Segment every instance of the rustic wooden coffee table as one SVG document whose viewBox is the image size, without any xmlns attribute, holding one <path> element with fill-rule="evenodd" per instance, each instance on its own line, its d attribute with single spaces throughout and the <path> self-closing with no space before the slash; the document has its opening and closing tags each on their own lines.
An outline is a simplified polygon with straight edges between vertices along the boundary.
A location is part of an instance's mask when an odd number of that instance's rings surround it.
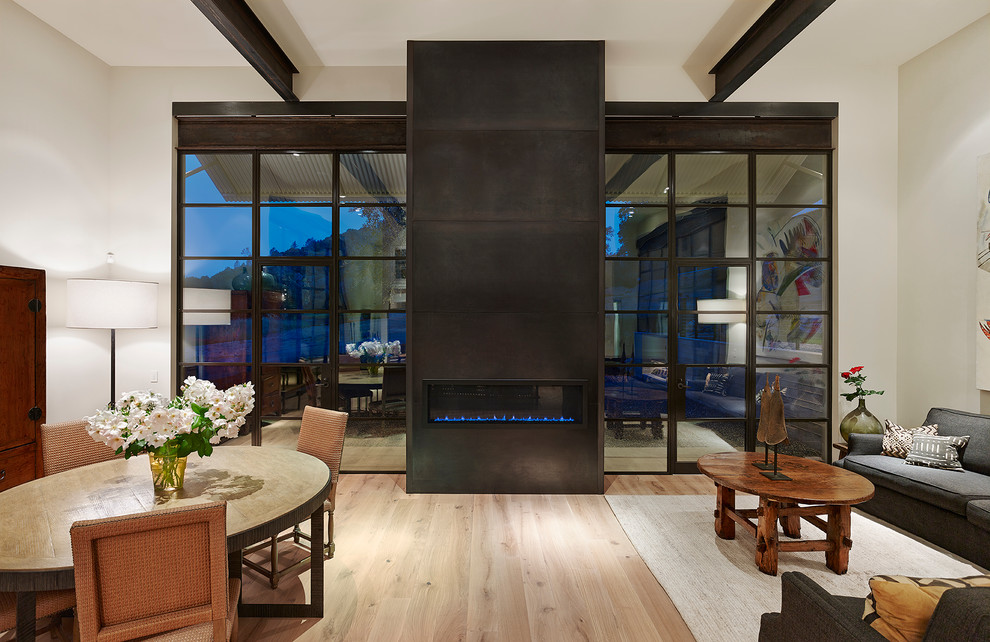
<svg viewBox="0 0 990 642">
<path fill-rule="evenodd" d="M 756 538 L 756 564 L 762 572 L 776 576 L 778 563 L 778 551 L 825 551 L 827 568 L 840 575 L 847 571 L 849 551 L 852 545 L 850 537 L 850 506 L 871 499 L 874 493 L 874 484 L 858 474 L 817 461 L 780 454 L 778 461 L 781 472 L 792 479 L 787 481 L 770 481 L 753 463 L 763 461 L 763 453 L 729 452 L 705 455 L 698 460 L 699 470 L 715 482 L 717 493 L 715 516 L 715 532 L 722 539 L 734 539 L 737 522 Z M 778 519 L 785 535 L 792 538 L 799 538 L 801 518 L 807 521 L 827 534 L 824 540 L 779 541 L 777 527 Z M 735 491 L 759 496 L 759 509 L 735 509 Z"/>
</svg>

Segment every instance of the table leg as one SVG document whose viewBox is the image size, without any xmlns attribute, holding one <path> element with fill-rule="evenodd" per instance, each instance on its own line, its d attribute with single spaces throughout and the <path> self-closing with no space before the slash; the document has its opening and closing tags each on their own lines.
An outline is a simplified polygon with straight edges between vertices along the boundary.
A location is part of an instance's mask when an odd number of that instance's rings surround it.
<svg viewBox="0 0 990 642">
<path fill-rule="evenodd" d="M 322 505 L 311 516 L 311 539 L 310 543 L 311 555 L 311 596 L 310 617 L 322 618 L 324 614 L 325 563 L 324 552 L 325 530 L 324 509 Z"/>
<path fill-rule="evenodd" d="M 826 539 L 834 545 L 831 550 L 826 551 L 826 566 L 838 574 L 847 573 L 849 552 L 852 544 L 850 537 L 851 533 L 851 509 L 849 505 L 829 505 L 828 510 L 828 517 Z"/>
<path fill-rule="evenodd" d="M 323 548 L 325 533 L 323 513 L 324 513 L 322 502 L 319 507 L 311 516 L 311 557 L 310 564 L 311 592 L 309 604 L 277 604 L 239 603 L 238 614 L 243 617 L 309 618 L 322 618 L 324 614 L 324 583 L 325 574 Z M 228 556 L 229 565 L 236 554 L 240 560 L 240 553 L 233 553 Z"/>
<path fill-rule="evenodd" d="M 756 554 L 755 558 L 758 568 L 764 573 L 775 576 L 777 572 L 778 560 L 778 548 L 777 525 L 779 510 L 779 503 L 761 496 L 758 512 L 758 521 L 756 537 Z"/>
<path fill-rule="evenodd" d="M 16 638 L 17 642 L 34 642 L 36 637 L 35 631 L 36 625 L 36 596 L 34 591 L 22 591 L 16 593 Z"/>
<path fill-rule="evenodd" d="M 787 516 L 780 516 L 779 519 L 781 527 L 785 535 L 792 538 L 800 538 L 801 520 L 800 516 L 793 515 Z M 781 503 L 780 506 L 782 509 L 789 508 L 795 508 L 799 505 L 795 503 Z"/>
<path fill-rule="evenodd" d="M 715 531 L 719 538 L 726 539 L 734 539 L 735 535 L 735 523 L 730 516 L 730 512 L 734 510 L 735 491 L 731 489 L 716 483 L 717 495 L 717 500 L 715 514 Z"/>
<path fill-rule="evenodd" d="M 243 552 L 239 550 L 228 553 L 228 577 L 232 579 L 242 579 L 243 567 Z M 240 607 L 243 602 L 243 582 L 242 584 L 242 590 L 238 597 L 238 610 L 240 614 Z"/>
</svg>

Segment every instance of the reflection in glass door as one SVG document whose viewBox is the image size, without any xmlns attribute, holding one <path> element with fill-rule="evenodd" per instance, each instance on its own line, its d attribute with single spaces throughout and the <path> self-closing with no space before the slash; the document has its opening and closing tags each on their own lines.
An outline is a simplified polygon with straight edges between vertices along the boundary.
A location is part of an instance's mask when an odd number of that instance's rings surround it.
<svg viewBox="0 0 990 642">
<path fill-rule="evenodd" d="M 693 463 L 704 454 L 746 449 L 747 394 L 746 357 L 748 353 L 746 315 L 747 266 L 682 265 L 677 267 L 676 352 L 676 461 Z"/>
<path fill-rule="evenodd" d="M 668 409 L 669 265 L 668 156 L 661 154 L 611 154 L 606 156 L 607 180 L 605 286 L 605 373 L 604 378 L 605 466 L 606 472 L 665 472 L 668 468 L 669 413 Z"/>
<path fill-rule="evenodd" d="M 342 469 L 402 471 L 405 465 L 406 244 L 405 223 L 405 155 L 385 153 L 253 153 L 184 153 L 180 155 L 178 268 L 182 278 L 177 297 L 182 317 L 177 373 L 212 379 L 221 388 L 251 380 L 257 392 L 250 433 L 241 437 L 239 442 L 295 448 L 304 407 L 335 408 L 349 413 Z"/>
<path fill-rule="evenodd" d="M 700 153 L 606 155 L 606 205 L 604 405 L 606 472 L 694 472 L 696 459 L 707 453 L 754 449 L 759 409 L 757 391 L 766 379 L 780 377 L 791 440 L 784 452 L 823 460 L 828 457 L 829 333 L 830 329 L 829 278 L 829 160 L 827 154 Z"/>
</svg>

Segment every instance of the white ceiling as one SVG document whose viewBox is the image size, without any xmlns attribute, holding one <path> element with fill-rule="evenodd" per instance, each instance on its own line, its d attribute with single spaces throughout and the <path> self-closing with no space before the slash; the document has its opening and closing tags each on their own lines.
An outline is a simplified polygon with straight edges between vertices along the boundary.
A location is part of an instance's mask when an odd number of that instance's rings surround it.
<svg viewBox="0 0 990 642">
<path fill-rule="evenodd" d="M 667 65 L 711 67 L 770 4 L 769 0 L 247 0 L 297 67 L 386 65 L 405 66 L 406 40 L 605 39 L 607 65 L 642 67 Z M 111 66 L 247 66 L 244 60 L 189 0 L 15 0 L 17 3 Z M 990 0 L 838 0 L 779 55 L 796 64 L 838 63 L 899 65 L 990 12 Z"/>
</svg>

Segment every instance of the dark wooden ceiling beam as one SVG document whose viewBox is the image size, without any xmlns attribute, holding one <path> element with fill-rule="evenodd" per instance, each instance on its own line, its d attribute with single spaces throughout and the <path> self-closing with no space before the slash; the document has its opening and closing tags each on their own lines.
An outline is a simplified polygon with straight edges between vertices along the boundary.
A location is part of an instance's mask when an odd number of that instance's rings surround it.
<svg viewBox="0 0 990 642">
<path fill-rule="evenodd" d="M 711 102 L 722 102 L 738 88 L 831 5 L 835 0 L 775 0 L 772 4 L 713 68 L 709 73 L 715 75 L 715 94 L 710 98 Z"/>
<path fill-rule="evenodd" d="M 286 102 L 299 102 L 292 89 L 292 75 L 298 71 L 271 35 L 244 0 L 192 0 L 193 3 L 262 76 Z"/>
</svg>

